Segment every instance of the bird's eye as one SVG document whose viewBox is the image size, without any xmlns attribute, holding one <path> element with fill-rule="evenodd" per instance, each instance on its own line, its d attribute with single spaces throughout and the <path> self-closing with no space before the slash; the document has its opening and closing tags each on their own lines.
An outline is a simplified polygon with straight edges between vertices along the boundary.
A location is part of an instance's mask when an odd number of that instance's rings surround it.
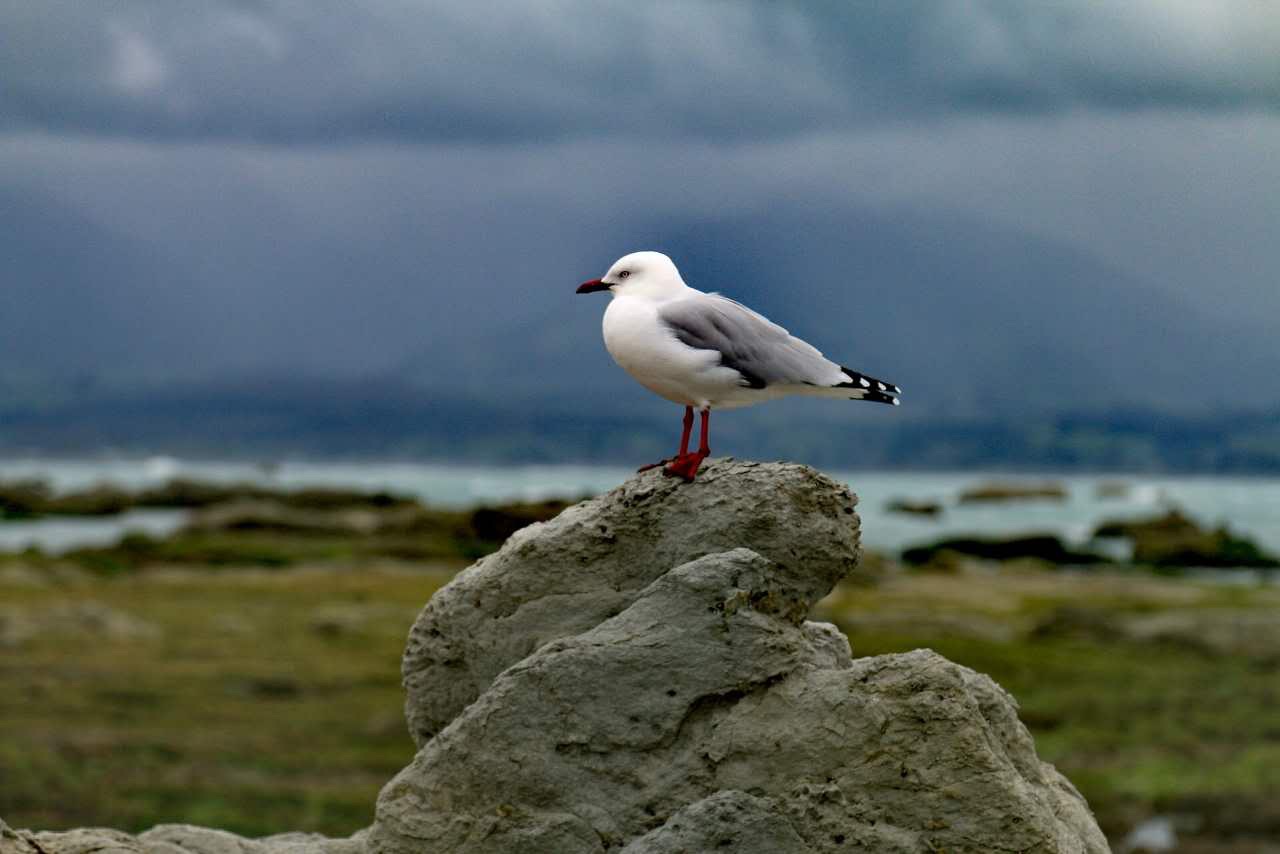
<svg viewBox="0 0 1280 854">
<path fill-rule="evenodd" d="M 620 279 L 625 279 L 631 275 L 630 271 L 624 270 L 619 273 L 618 275 Z"/>
</svg>

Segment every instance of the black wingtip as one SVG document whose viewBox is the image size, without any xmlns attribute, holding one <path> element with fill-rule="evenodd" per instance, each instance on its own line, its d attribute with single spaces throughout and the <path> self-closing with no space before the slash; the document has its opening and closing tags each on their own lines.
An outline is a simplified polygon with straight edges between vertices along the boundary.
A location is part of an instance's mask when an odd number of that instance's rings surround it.
<svg viewBox="0 0 1280 854">
<path fill-rule="evenodd" d="M 901 394 L 901 390 L 897 385 L 866 375 L 843 366 L 840 370 L 851 378 L 850 382 L 838 384 L 836 387 L 855 389 L 860 389 L 864 391 L 864 396 L 859 399 L 878 400 L 873 394 L 884 396 L 892 396 Z M 877 402 L 889 402 L 884 399 Z"/>
</svg>

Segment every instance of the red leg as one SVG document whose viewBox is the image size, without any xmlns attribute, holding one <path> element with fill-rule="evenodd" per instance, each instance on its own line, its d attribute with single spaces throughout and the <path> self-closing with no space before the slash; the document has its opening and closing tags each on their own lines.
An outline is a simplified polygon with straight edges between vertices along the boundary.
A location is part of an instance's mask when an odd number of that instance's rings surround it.
<svg viewBox="0 0 1280 854">
<path fill-rule="evenodd" d="M 667 464 L 688 455 L 688 446 L 691 434 L 693 422 L 693 406 L 686 406 L 683 422 L 683 430 L 678 453 L 674 459 L 663 459 L 656 463 L 644 465 L 636 471 L 641 472 Z M 705 433 L 705 422 L 704 424 L 704 435 Z"/>
<path fill-rule="evenodd" d="M 693 406 L 686 406 L 685 413 L 683 420 L 683 430 L 679 449 L 678 456 L 685 456 L 688 452 L 688 445 L 693 424 Z"/>
<path fill-rule="evenodd" d="M 698 450 L 692 454 L 684 452 L 664 467 L 664 474 L 670 476 L 678 476 L 689 482 L 693 481 L 702 461 L 710 455 L 709 440 L 709 409 L 702 409 L 701 414 L 700 442 Z M 692 415 L 690 410 L 685 422 L 691 429 Z M 688 446 L 682 444 L 682 449 Z"/>
</svg>

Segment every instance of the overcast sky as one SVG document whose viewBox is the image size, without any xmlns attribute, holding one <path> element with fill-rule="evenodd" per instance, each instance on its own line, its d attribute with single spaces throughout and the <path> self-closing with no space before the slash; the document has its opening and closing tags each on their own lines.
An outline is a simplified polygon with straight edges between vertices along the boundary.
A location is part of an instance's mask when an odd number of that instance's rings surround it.
<svg viewBox="0 0 1280 854">
<path fill-rule="evenodd" d="M 706 278 L 690 284 L 763 300 L 798 332 L 831 282 L 859 285 L 859 258 L 838 244 L 808 251 L 803 278 L 786 280 L 787 264 L 753 268 L 688 239 L 684 223 L 749 225 L 736 246 L 787 245 L 770 231 L 794 228 L 799 207 L 855 227 L 861 211 L 941 214 L 968 225 L 955 232 L 901 231 L 904 256 L 915 242 L 968 242 L 969 227 L 1011 233 L 1088 258 L 1115 280 L 1203 322 L 1206 333 L 1249 340 L 1250 360 L 1280 359 L 1280 68 L 1280 15 L 1269 0 L 1078 2 L 536 2 L 440 3 L 332 0 L 0 0 L 0 226 L 10 233 L 7 299 L 0 293 L 0 347 L 8 374 L 74 370 L 186 375 L 252 370 L 358 373 L 383 370 L 501 335 L 509 348 L 528 324 L 564 323 L 568 359 L 597 357 L 600 302 L 568 299 L 576 282 L 601 274 L 618 254 L 642 247 L 684 252 L 676 263 Z M 891 271 L 876 269 L 875 298 L 891 308 L 896 297 Z M 956 328 L 956 352 L 993 333 Z M 937 289 L 974 289 L 982 284 L 960 276 Z M 1030 271 L 1025 288 L 1063 287 Z M 893 354 L 864 354 L 880 368 Z"/>
</svg>

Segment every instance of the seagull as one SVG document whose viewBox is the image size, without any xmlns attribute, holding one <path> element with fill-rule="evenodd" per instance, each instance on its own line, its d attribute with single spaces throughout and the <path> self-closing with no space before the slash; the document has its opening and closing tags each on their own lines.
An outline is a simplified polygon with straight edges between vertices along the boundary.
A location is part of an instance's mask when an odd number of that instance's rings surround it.
<svg viewBox="0 0 1280 854">
<path fill-rule="evenodd" d="M 749 406 L 792 394 L 868 401 L 899 406 L 899 387 L 847 368 L 825 358 L 819 350 L 747 307 L 718 293 L 707 293 L 686 285 L 671 258 L 656 251 L 630 253 L 615 262 L 602 278 L 587 281 L 577 287 L 577 294 L 610 291 L 612 298 L 603 316 L 603 339 L 614 361 L 648 390 L 686 408 L 678 455 L 641 468 L 640 472 L 663 465 L 664 474 L 692 482 L 703 460 L 709 455 L 709 411 Z M 701 415 L 699 448 L 692 453 L 688 450 L 695 407 Z"/>
</svg>

